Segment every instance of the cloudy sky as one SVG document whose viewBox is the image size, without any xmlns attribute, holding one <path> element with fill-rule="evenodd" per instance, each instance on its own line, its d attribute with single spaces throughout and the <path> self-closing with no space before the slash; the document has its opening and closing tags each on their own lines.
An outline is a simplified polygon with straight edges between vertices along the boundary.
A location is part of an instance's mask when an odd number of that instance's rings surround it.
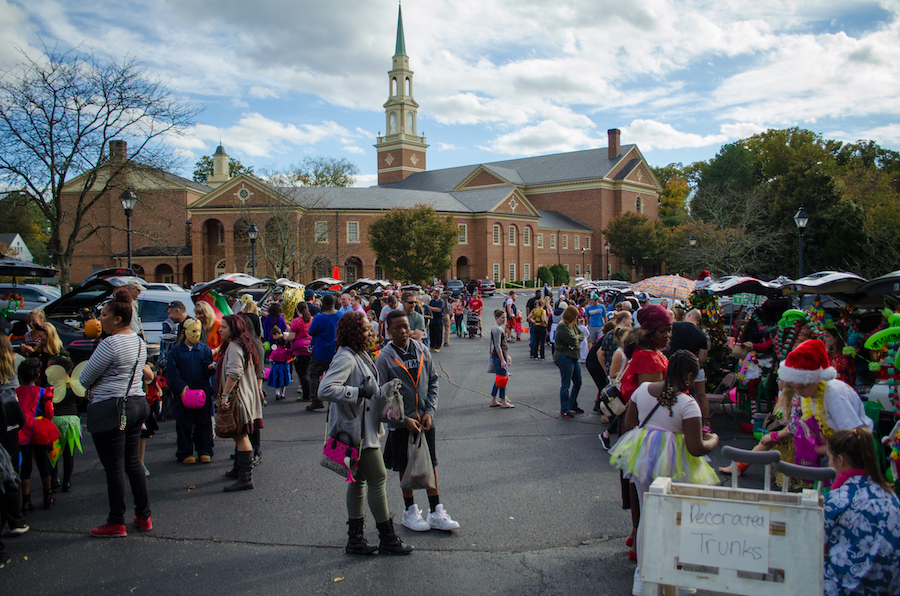
<svg viewBox="0 0 900 596">
<path fill-rule="evenodd" d="M 900 3 L 895 0 L 556 0 L 407 0 L 403 5 L 406 42 L 419 110 L 419 133 L 427 135 L 429 169 L 605 146 L 607 128 L 621 128 L 623 143 L 637 143 L 652 165 L 710 159 L 723 144 L 767 129 L 800 126 L 840 140 L 872 139 L 886 147 L 900 150 Z M 375 183 L 374 137 L 384 130 L 384 114 L 397 22 L 397 0 L 79 0 L 0 0 L 0 63 L 7 66 L 18 58 L 16 46 L 37 57 L 43 44 L 65 50 L 77 46 L 117 60 L 129 55 L 166 78 L 174 91 L 205 107 L 190 135 L 177 146 L 189 163 L 213 151 L 221 138 L 230 155 L 259 168 L 288 166 L 308 155 L 346 157 L 360 167 L 360 185 Z"/>
</svg>

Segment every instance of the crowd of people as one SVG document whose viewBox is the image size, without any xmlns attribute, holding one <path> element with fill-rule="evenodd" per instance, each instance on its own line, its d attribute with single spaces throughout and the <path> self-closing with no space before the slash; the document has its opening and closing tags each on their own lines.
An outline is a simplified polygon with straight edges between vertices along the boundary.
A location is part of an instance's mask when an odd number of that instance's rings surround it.
<svg viewBox="0 0 900 596">
<path fill-rule="evenodd" d="M 442 502 L 438 486 L 436 415 L 440 384 L 433 357 L 454 338 L 481 336 L 484 302 L 477 290 L 455 296 L 438 288 L 429 293 L 388 289 L 368 299 L 353 293 L 317 295 L 309 291 L 286 313 L 278 300 L 258 305 L 246 294 L 228 315 L 219 317 L 209 302 L 198 299 L 191 314 L 180 300 L 170 302 L 156 367 L 150 364 L 134 302 L 140 286 L 117 289 L 98 315 L 104 336 L 78 375 L 55 330 L 39 310 L 30 314 L 28 332 L 17 351 L 5 335 L 0 335 L 0 430 L 0 483 L 3 520 L 14 537 L 29 531 L 25 516 L 35 509 L 31 496 L 33 468 L 38 470 L 45 509 L 53 508 L 55 491 L 71 492 L 74 457 L 81 449 L 82 432 L 76 387 L 87 389 L 86 423 L 106 475 L 109 508 L 105 522 L 89 530 L 96 537 L 127 536 L 126 501 L 129 487 L 135 507 L 132 529 L 146 532 L 153 528 L 143 445 L 156 427 L 149 398 L 162 379 L 173 400 L 176 436 L 174 459 L 184 465 L 211 464 L 216 456 L 214 437 L 234 440 L 226 492 L 253 490 L 253 468 L 262 462 L 261 434 L 269 390 L 281 402 L 296 380 L 296 399 L 310 412 L 325 411 L 327 437 L 348 439 L 359 451 L 346 492 L 349 554 L 409 554 L 414 550 L 397 536 L 388 503 L 388 469 L 404 477 L 412 444 L 425 446 L 431 463 L 426 486 L 427 510 L 416 504 L 413 488 L 401 481 L 402 525 L 414 531 L 459 529 Z M 509 344 L 527 339 L 529 360 L 542 361 L 548 349 L 560 375 L 559 416 L 565 421 L 586 412 L 577 403 L 583 387 L 582 362 L 597 388 L 593 406 L 605 426 L 598 439 L 620 474 L 623 508 L 631 510 L 630 558 L 637 560 L 632 593 L 643 594 L 640 570 L 643 533 L 640 511 L 643 498 L 654 478 L 664 475 L 680 482 L 714 485 L 721 479 L 705 458 L 719 443 L 711 428 L 704 367 L 710 347 L 701 312 L 679 304 L 653 304 L 645 293 L 608 304 L 601 295 L 564 286 L 556 292 L 540 287 L 521 309 L 514 290 L 505 295 L 489 330 L 488 372 L 494 376 L 489 407 L 516 408 L 507 391 L 512 365 Z M 832 465 L 839 475 L 826 497 L 826 594 L 889 593 L 900 590 L 900 504 L 883 477 L 872 450 L 872 423 L 847 377 L 853 367 L 835 353 L 842 337 L 835 332 L 824 342 L 801 334 L 778 367 L 780 408 L 785 428 L 766 434 L 755 449 L 765 450 L 790 441 L 813 420 L 827 441 L 815 446 L 813 458 Z M 378 546 L 366 542 L 365 501 L 376 522 Z M 747 468 L 720 468 L 719 472 L 739 474 Z M 10 559 L 0 542 L 0 565 Z"/>
</svg>

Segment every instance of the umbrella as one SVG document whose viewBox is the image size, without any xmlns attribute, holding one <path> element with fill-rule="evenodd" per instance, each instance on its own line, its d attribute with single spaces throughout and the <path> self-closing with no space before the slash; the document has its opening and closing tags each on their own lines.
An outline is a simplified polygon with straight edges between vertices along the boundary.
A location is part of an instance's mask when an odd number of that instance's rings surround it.
<svg viewBox="0 0 900 596">
<path fill-rule="evenodd" d="M 695 286 L 695 281 L 676 275 L 667 275 L 648 278 L 634 284 L 632 289 L 636 292 L 648 292 L 656 294 L 663 297 L 669 297 L 682 300 L 686 300 L 694 290 Z"/>
</svg>

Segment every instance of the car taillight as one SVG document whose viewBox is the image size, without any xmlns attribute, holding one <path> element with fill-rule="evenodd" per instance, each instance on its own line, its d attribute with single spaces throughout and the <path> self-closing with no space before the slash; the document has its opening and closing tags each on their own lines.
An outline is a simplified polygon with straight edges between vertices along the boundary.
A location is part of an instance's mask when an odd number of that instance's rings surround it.
<svg viewBox="0 0 900 596">
<path fill-rule="evenodd" d="M 92 351 L 95 349 L 100 340 L 98 339 L 96 340 L 80 339 L 71 341 L 69 345 L 69 349 Z"/>
</svg>

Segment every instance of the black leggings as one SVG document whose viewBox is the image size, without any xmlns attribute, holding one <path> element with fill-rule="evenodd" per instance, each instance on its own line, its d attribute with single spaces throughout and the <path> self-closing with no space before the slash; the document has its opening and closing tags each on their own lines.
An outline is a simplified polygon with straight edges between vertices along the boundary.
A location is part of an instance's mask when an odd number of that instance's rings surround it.
<svg viewBox="0 0 900 596">
<path fill-rule="evenodd" d="M 69 446 L 67 444 L 62 452 L 61 456 L 63 467 L 63 483 L 70 483 L 72 477 L 74 466 L 74 454 Z M 55 483 L 59 478 L 59 461 L 57 465 L 51 469 L 51 474 Z"/>
<path fill-rule="evenodd" d="M 43 445 L 22 445 L 21 449 L 22 463 L 20 473 L 22 480 L 30 480 L 33 468 L 33 462 L 37 467 L 41 478 L 50 477 L 50 465 L 48 447 Z"/>
<path fill-rule="evenodd" d="M 310 400 L 312 399 L 309 374 L 308 374 L 311 356 L 295 355 L 294 358 L 294 364 L 297 374 L 303 398 Z"/>
</svg>

